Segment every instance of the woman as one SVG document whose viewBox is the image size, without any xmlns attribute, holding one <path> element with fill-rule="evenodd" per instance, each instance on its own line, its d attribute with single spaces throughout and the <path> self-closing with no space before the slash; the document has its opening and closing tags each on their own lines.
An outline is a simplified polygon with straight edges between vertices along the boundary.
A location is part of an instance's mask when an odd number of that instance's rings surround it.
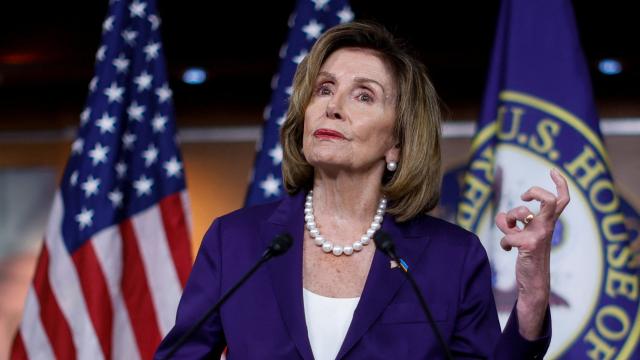
<svg viewBox="0 0 640 360">
<path fill-rule="evenodd" d="M 251 266 L 274 236 L 287 231 L 295 240 L 290 252 L 272 260 L 245 283 L 199 331 L 176 353 L 178 358 L 218 357 L 226 345 L 229 359 L 379 359 L 402 358 L 409 359 L 440 358 L 444 355 L 411 287 L 404 283 L 404 277 L 375 246 L 370 239 L 380 227 L 394 239 L 398 254 L 406 260 L 434 315 L 434 320 L 455 358 L 531 358 L 543 356 L 550 340 L 550 319 L 548 310 L 550 239 L 555 222 L 569 200 L 566 182 L 555 170 L 551 174 L 559 195 L 534 187 L 522 195 L 524 201 L 537 200 L 542 206 L 536 216 L 524 206 L 496 216 L 496 225 L 506 234 L 500 243 L 504 249 L 518 248 L 516 275 L 520 294 L 505 331 L 501 334 L 490 284 L 490 270 L 486 254 L 476 236 L 458 227 L 424 214 L 437 204 L 440 181 L 439 114 L 436 94 L 422 65 L 404 51 L 387 31 L 373 24 L 353 23 L 334 27 L 321 37 L 297 70 L 289 111 L 281 135 L 284 152 L 283 171 L 285 186 L 290 195 L 280 202 L 242 209 L 216 220 L 204 239 L 179 306 L 176 325 L 158 349 L 160 357 Z M 517 221 L 529 223 L 522 229 L 515 225 Z"/>
</svg>

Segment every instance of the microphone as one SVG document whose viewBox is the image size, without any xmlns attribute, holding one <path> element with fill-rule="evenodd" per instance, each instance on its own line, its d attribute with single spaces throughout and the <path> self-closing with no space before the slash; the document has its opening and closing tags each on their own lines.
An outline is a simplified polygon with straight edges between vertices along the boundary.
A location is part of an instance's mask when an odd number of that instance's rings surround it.
<svg viewBox="0 0 640 360">
<path fill-rule="evenodd" d="M 273 257 L 281 255 L 288 251 L 292 244 L 293 240 L 289 234 L 281 234 L 274 238 L 269 246 L 265 251 L 262 256 L 263 258 L 267 257 L 267 260 Z"/>
<path fill-rule="evenodd" d="M 433 319 L 432 314 L 425 299 L 422 294 L 415 279 L 408 270 L 408 267 L 402 258 L 399 258 L 395 250 L 395 245 L 391 236 L 382 230 L 378 230 L 373 237 L 377 249 L 383 252 L 400 266 L 403 272 L 411 284 L 413 289 L 417 296 L 424 312 L 425 313 L 433 331 L 444 352 L 446 358 L 452 360 L 453 358 L 450 351 Z"/>
<path fill-rule="evenodd" d="M 181 337 L 170 349 L 168 353 L 160 359 L 169 359 L 186 341 L 197 329 L 199 329 L 210 316 L 219 309 L 222 304 L 244 283 L 255 273 L 258 268 L 272 258 L 283 254 L 288 251 L 291 246 L 293 241 L 290 235 L 285 233 L 275 237 L 259 259 L 250 270 L 245 273 L 236 283 L 235 285 L 226 291 L 214 305 L 210 307 L 206 313 L 185 333 Z"/>
</svg>

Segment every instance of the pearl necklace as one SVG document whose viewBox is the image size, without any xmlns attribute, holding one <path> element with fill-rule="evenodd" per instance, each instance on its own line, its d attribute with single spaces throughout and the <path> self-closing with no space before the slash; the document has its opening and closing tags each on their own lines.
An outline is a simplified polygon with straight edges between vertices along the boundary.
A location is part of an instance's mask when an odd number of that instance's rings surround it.
<svg viewBox="0 0 640 360">
<path fill-rule="evenodd" d="M 306 198 L 304 213 L 306 227 L 317 246 L 320 246 L 325 253 L 332 253 L 336 256 L 344 255 L 351 255 L 355 252 L 361 251 L 365 245 L 369 243 L 374 234 L 381 226 L 386 208 L 387 202 L 386 198 L 382 197 L 379 203 L 373 220 L 368 230 L 363 234 L 359 240 L 355 242 L 350 246 L 343 246 L 335 245 L 323 237 L 320 233 L 315 222 L 315 218 L 313 212 L 313 190 L 311 190 Z"/>
</svg>

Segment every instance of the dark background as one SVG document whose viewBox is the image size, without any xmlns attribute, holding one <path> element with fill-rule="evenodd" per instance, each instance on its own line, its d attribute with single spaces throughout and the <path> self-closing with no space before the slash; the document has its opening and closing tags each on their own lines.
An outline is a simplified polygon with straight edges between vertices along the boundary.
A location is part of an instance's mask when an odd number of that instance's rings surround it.
<svg viewBox="0 0 640 360">
<path fill-rule="evenodd" d="M 288 17 L 294 6 L 294 1 L 164 1 L 159 1 L 163 42 L 170 74 L 179 125 L 251 125 L 260 123 L 262 109 L 269 102 L 271 77 L 277 70 L 279 48 L 286 38 Z M 0 130 L 53 129 L 76 125 L 77 117 L 84 105 L 88 82 L 93 75 L 94 56 L 100 42 L 101 28 L 109 1 L 88 0 L 83 2 L 47 1 L 17 1 L 3 5 L 0 15 Z M 388 1 L 352 0 L 351 4 L 357 18 L 377 20 L 410 43 L 427 66 L 439 92 L 449 110 L 449 117 L 456 119 L 473 119 L 478 110 L 484 84 L 500 1 Z M 615 1 L 597 2 L 575 1 L 574 5 L 583 48 L 590 64 L 600 115 L 612 117 L 640 116 L 640 57 L 638 13 L 633 1 Z M 182 72 L 191 65 L 207 68 L 209 80 L 200 87 L 181 83 Z M 606 76 L 597 71 L 597 62 L 604 57 L 619 59 L 624 66 L 622 75 Z M 239 124 L 236 117 L 212 116 L 235 112 L 247 114 Z"/>
</svg>

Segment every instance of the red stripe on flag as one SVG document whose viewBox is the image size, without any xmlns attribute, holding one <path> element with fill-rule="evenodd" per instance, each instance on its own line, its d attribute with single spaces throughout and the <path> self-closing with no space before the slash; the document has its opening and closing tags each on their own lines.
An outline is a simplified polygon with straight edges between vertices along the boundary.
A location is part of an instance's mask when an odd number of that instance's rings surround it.
<svg viewBox="0 0 640 360">
<path fill-rule="evenodd" d="M 184 288 L 190 272 L 192 264 L 189 233 L 187 221 L 179 192 L 178 193 L 165 197 L 159 204 L 162 219 L 168 243 L 176 270 L 182 286 Z"/>
<path fill-rule="evenodd" d="M 158 322 L 154 308 L 141 256 L 133 226 L 131 220 L 127 219 L 120 224 L 120 228 L 123 244 L 123 266 L 125 270 L 122 279 L 122 285 L 123 297 L 127 307 L 129 316 L 140 354 L 142 359 L 151 359 L 156 349 L 160 342 L 161 338 Z"/>
<path fill-rule="evenodd" d="M 75 346 L 72 339 L 72 333 L 68 323 L 61 310 L 58 302 L 52 290 L 48 277 L 49 257 L 46 241 L 38 262 L 34 278 L 34 286 L 37 296 L 40 308 L 40 317 L 56 358 L 61 359 L 75 359 L 76 355 Z"/>
<path fill-rule="evenodd" d="M 71 255 L 79 276 L 80 283 L 91 320 L 102 348 L 105 359 L 111 359 L 112 338 L 113 328 L 113 311 L 110 294 L 107 283 L 95 252 L 91 241 L 87 241 Z"/>
<path fill-rule="evenodd" d="M 19 330 L 14 339 L 14 340 L 11 351 L 10 358 L 12 360 L 27 360 L 28 358 L 24 344 L 20 333 Z"/>
</svg>

